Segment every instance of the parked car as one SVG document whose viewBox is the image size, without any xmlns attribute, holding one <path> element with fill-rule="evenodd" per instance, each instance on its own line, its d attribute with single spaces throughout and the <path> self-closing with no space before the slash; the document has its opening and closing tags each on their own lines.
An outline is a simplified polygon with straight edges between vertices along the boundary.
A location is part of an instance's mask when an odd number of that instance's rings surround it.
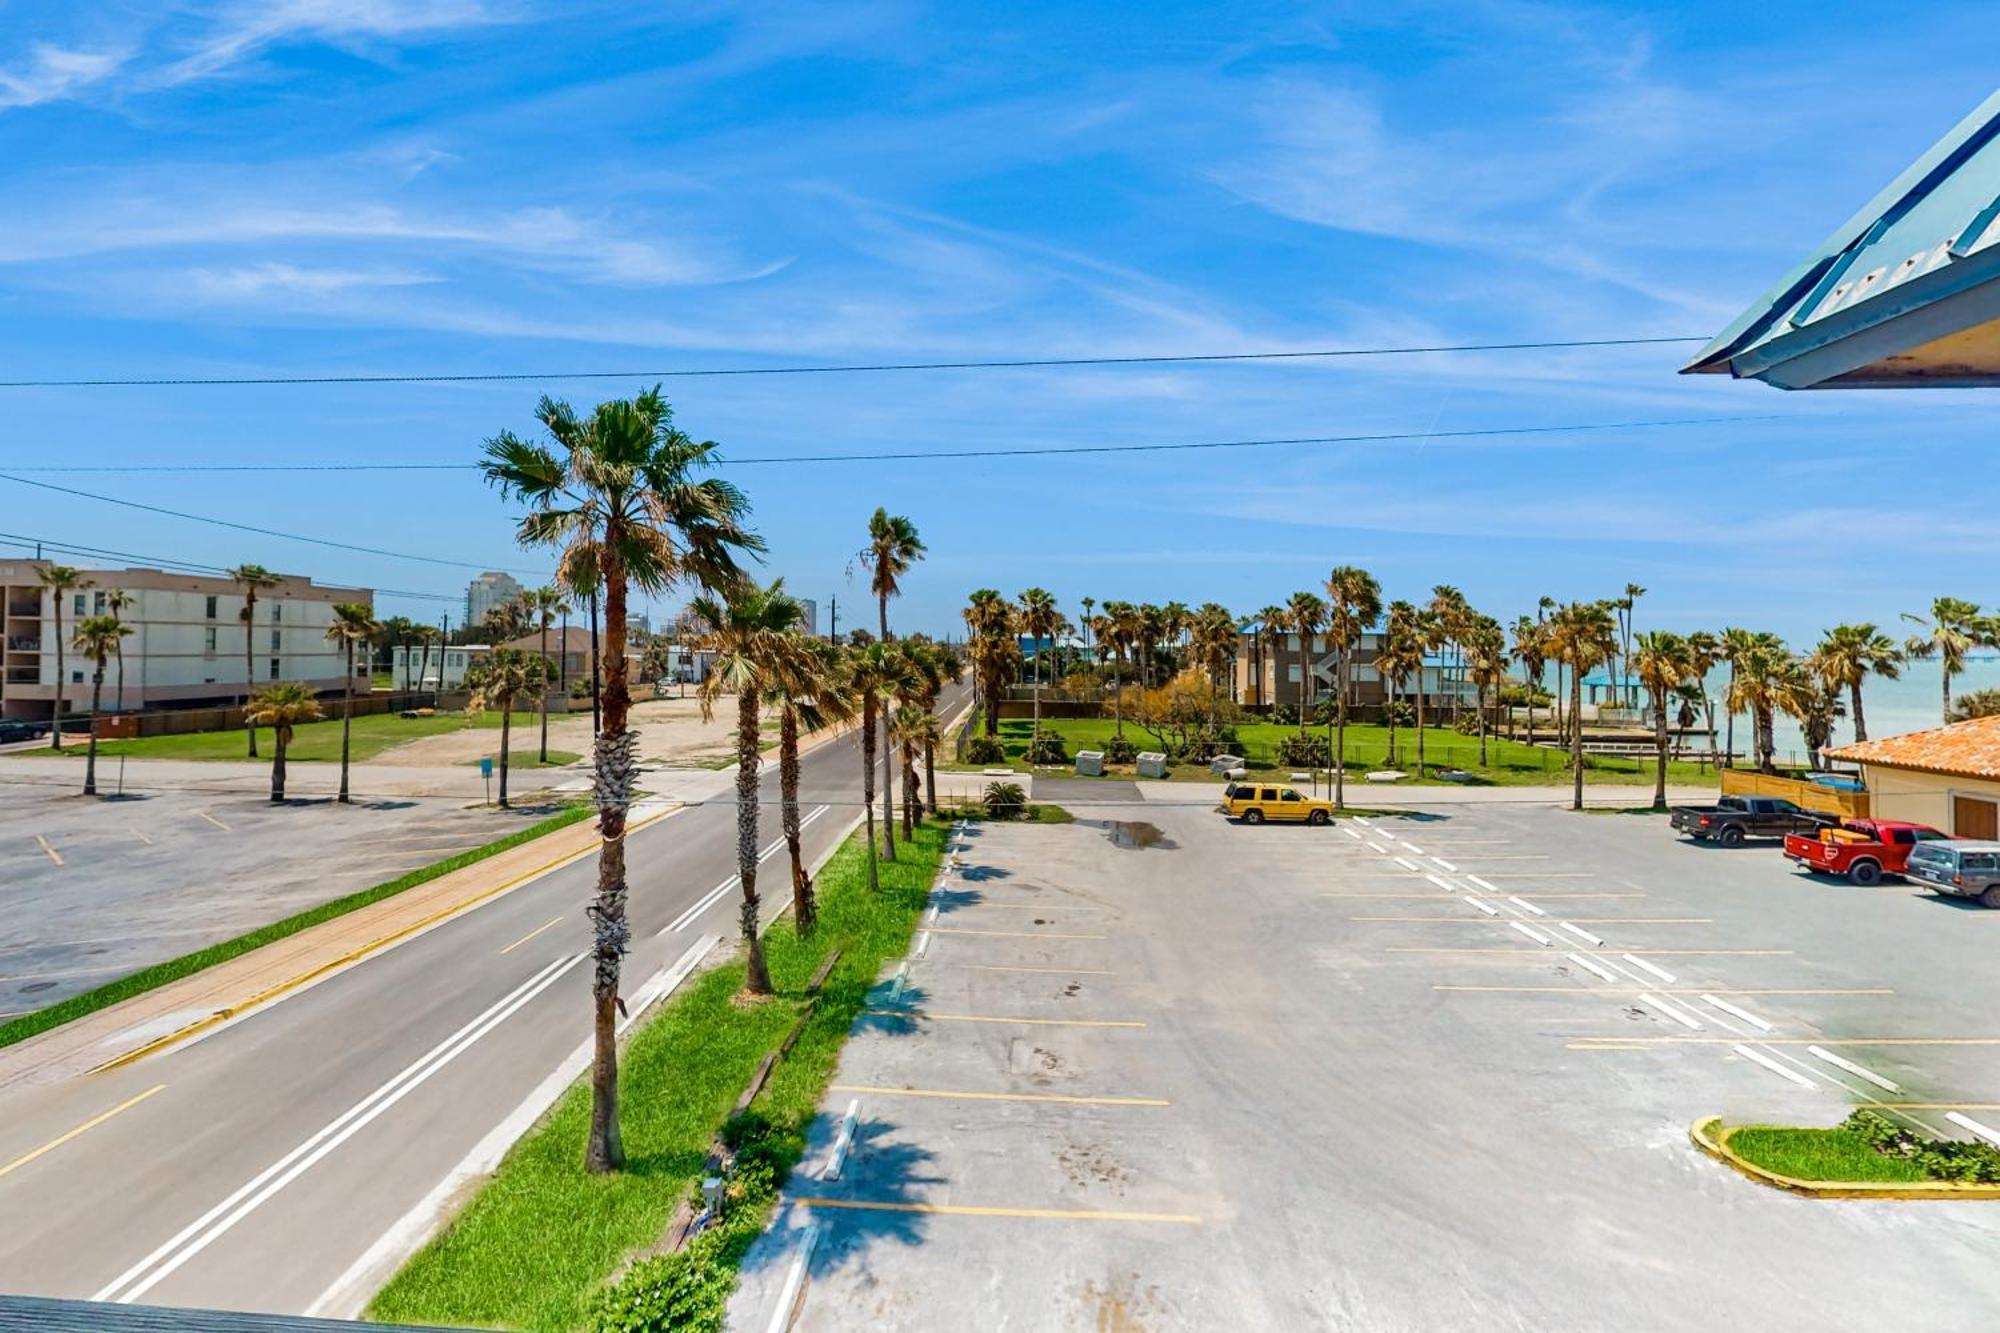
<svg viewBox="0 0 2000 1333">
<path fill-rule="evenodd" d="M 1713 805 L 1674 807 L 1669 815 L 1672 829 L 1698 840 L 1714 840 L 1728 846 L 1740 845 L 1748 837 L 1780 837 L 1797 832 L 1812 831 L 1830 821 L 1830 817 L 1809 811 L 1789 800 L 1770 797 L 1724 795 Z"/>
<path fill-rule="evenodd" d="M 1887 874 L 1903 874 L 1913 849 L 1925 842 L 1948 840 L 1949 835 L 1933 827 L 1905 822 L 1850 818 L 1837 826 L 1824 827 L 1813 835 L 1798 833 L 1787 835 L 1783 844 L 1786 857 L 1812 873 L 1844 876 L 1857 885 L 1874 885 Z"/>
<path fill-rule="evenodd" d="M 1299 822 L 1315 825 L 1326 825 L 1333 819 L 1332 801 L 1303 795 L 1287 784 L 1232 782 L 1225 787 L 1221 812 L 1253 825 L 1267 822 Z"/>
<path fill-rule="evenodd" d="M 16 719 L 0 719 L 0 744 L 14 743 L 34 740 L 47 736 L 49 729 L 49 724 Z"/>
<path fill-rule="evenodd" d="M 2000 909 L 2000 842 L 1966 840 L 1924 841 L 1910 852 L 1905 874 L 1911 879 L 1941 894 L 1977 899 L 1984 907 Z"/>
</svg>

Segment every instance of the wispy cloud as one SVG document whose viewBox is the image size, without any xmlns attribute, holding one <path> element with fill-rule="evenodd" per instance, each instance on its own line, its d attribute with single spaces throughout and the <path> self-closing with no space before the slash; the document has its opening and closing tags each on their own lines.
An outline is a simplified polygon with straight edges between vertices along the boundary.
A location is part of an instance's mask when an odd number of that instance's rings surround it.
<svg viewBox="0 0 2000 1333">
<path fill-rule="evenodd" d="M 130 51 L 114 48 L 87 50 L 38 42 L 30 45 L 26 62 L 0 70 L 0 110 L 29 107 L 74 96 L 112 76 L 126 63 Z"/>
<path fill-rule="evenodd" d="M 253 0 L 221 7 L 210 24 L 176 42 L 185 52 L 160 64 L 145 77 L 148 85 L 165 87 L 212 76 L 283 42 L 311 40 L 352 48 L 365 40 L 431 37 L 458 30 L 510 21 L 519 15 L 520 5 L 498 5 L 491 0 Z"/>
</svg>

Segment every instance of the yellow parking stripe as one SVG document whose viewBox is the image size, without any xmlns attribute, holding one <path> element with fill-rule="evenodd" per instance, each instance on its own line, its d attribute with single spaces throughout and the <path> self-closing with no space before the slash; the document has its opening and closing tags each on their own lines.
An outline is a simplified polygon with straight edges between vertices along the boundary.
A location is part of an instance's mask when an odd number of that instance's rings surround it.
<svg viewBox="0 0 2000 1333">
<path fill-rule="evenodd" d="M 914 1018 L 938 1021 L 1017 1025 L 1102 1027 L 1107 1028 L 1145 1028 L 1147 1024 L 1141 1021 L 1033 1018 L 1027 1017 L 985 1016 L 917 1011 L 871 1009 L 864 1012 L 872 1016 Z"/>
<path fill-rule="evenodd" d="M 955 1100 L 998 1101 L 1085 1105 L 1165 1107 L 1172 1103 L 1164 1099 L 1124 1097 L 992 1092 L 888 1087 L 884 1086 L 835 1084 L 829 1090 L 845 1093 Z"/>
<path fill-rule="evenodd" d="M 0 1166 L 0 1177 L 4 1177 L 14 1171 L 36 1160 L 161 1091 L 165 1085 L 156 1085 L 85 1122 L 50 1141 Z"/>
<path fill-rule="evenodd" d="M 41 849 L 57 867 L 64 866 L 63 858 L 46 837 L 40 834 L 35 834 L 35 839 Z"/>
<path fill-rule="evenodd" d="M 224 831 L 230 831 L 228 826 L 204 811 L 196 811 L 197 815 L 214 826 Z"/>
<path fill-rule="evenodd" d="M 930 933 L 950 935 L 1077 940 L 1105 940 L 1107 936 L 1096 934 L 1068 934 L 1034 931 L 1013 931 L 985 930 L 943 927 L 929 927 Z"/>
<path fill-rule="evenodd" d="M 802 1196 L 793 1200 L 808 1208 L 946 1215 L 1113 1222 L 1134 1222 L 1191 1225 L 1201 1225 L 1202 1218 L 1192 1215 L 1144 1212 L 1054 1209 L 933 1204 L 917 1202 L 836 1199 Z"/>
</svg>

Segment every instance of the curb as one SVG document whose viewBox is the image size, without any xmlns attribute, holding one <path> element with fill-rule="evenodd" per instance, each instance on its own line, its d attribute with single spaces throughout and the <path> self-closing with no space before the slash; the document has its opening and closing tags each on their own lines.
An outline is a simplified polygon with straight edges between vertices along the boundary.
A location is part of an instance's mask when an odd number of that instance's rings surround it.
<svg viewBox="0 0 2000 1333">
<path fill-rule="evenodd" d="M 1758 1184 L 1807 1197 L 1819 1199 L 1870 1199 L 1907 1201 L 2000 1199 L 2000 1184 L 1943 1181 L 1927 1184 L 1807 1181 L 1783 1175 L 1748 1161 L 1729 1147 L 1728 1140 L 1738 1127 L 1722 1128 L 1722 1116 L 1708 1116 L 1690 1125 L 1689 1139 L 1698 1150 Z"/>
</svg>

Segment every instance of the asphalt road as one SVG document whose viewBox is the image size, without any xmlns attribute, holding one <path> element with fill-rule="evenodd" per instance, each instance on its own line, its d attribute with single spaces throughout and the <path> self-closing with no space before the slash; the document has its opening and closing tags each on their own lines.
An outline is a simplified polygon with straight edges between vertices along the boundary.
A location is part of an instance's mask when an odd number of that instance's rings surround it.
<svg viewBox="0 0 2000 1333">
<path fill-rule="evenodd" d="M 588 1037 L 587 905 L 596 879 L 594 856 L 547 875 L 383 954 L 199 1038 L 118 1071 L 0 1093 L 0 1290 L 22 1293 L 281 1312 L 352 1313 L 371 1287 L 353 1268 Z M 713 893 L 734 875 L 734 807 L 725 799 L 676 813 L 633 835 L 628 854 L 633 932 L 624 990 L 629 998 L 707 933 L 733 938 L 738 899 L 733 887 Z M 802 790 L 808 816 L 825 807 L 804 830 L 808 857 L 826 851 L 860 813 L 858 741 L 850 735 L 805 756 Z M 789 896 L 772 765 L 763 779 L 765 860 L 760 885 L 771 913 Z"/>
<path fill-rule="evenodd" d="M 798 1330 L 884 1328 L 1490 1330 L 1966 1330 L 1989 1327 L 2000 1304 L 2000 1217 L 1988 1203 L 1811 1202 L 1748 1183 L 1688 1144 L 1692 1120 L 1826 1124 L 1869 1102 L 1963 1138 L 1947 1111 L 2000 1126 L 2000 977 L 1990 965 L 2000 913 L 1966 910 L 1902 886 L 1860 891 L 1795 874 L 1773 848 L 1713 849 L 1674 841 L 1659 819 L 1487 804 L 1326 828 L 1237 826 L 1197 808 L 1074 805 L 1076 824 L 977 827 L 962 872 L 940 887 L 934 927 L 849 1043 L 776 1227 L 751 1253 L 728 1326 L 766 1329 L 809 1233 L 816 1237 Z M 1814 1046 L 1894 1085 L 1892 1091 L 1814 1053 Z"/>
</svg>

